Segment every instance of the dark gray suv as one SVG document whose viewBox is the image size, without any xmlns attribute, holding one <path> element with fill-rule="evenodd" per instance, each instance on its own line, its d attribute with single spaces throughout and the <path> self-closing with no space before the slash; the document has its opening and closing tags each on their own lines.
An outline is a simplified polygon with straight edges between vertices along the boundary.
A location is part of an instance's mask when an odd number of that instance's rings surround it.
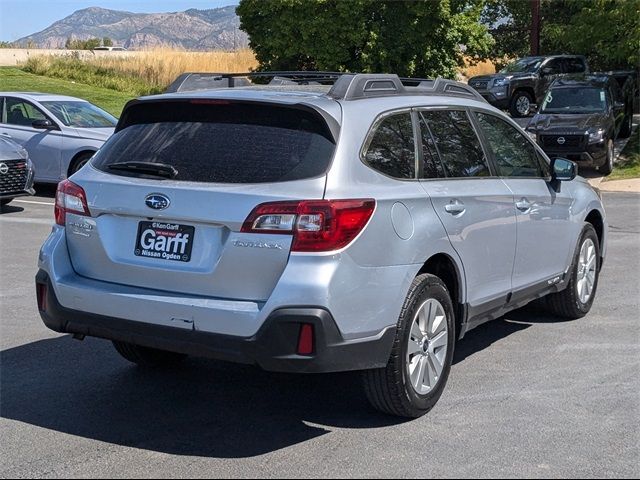
<svg viewBox="0 0 640 480">
<path fill-rule="evenodd" d="M 469 85 L 477 90 L 489 103 L 498 108 L 509 111 L 512 117 L 525 117 L 532 111 L 533 105 L 540 104 L 550 84 L 558 77 L 565 74 L 582 74 L 590 72 L 585 57 L 574 55 L 555 55 L 553 56 L 544 56 L 524 57 L 508 65 L 497 73 L 493 75 L 475 76 L 468 81 Z"/>
</svg>

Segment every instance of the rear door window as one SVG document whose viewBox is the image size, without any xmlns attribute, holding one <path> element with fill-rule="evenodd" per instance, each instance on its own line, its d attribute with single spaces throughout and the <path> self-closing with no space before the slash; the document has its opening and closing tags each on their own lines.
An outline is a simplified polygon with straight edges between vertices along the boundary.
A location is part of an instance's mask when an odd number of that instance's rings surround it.
<svg viewBox="0 0 640 480">
<path fill-rule="evenodd" d="M 376 128 L 371 138 L 364 157 L 366 163 L 372 168 L 386 175 L 400 179 L 412 179 L 416 178 L 415 144 L 411 114 L 406 112 L 388 116 L 381 121 Z"/>
<path fill-rule="evenodd" d="M 327 172 L 336 146 L 327 124 L 319 114 L 303 109 L 245 103 L 191 101 L 187 102 L 163 102 L 149 105 L 139 104 L 123 114 L 122 129 L 109 139 L 94 157 L 92 164 L 99 169 L 116 175 L 144 177 L 149 175 L 140 172 L 110 169 L 111 164 L 124 162 L 146 162 L 170 165 L 178 171 L 175 180 L 220 183 L 260 183 L 290 181 L 318 177 Z"/>
<path fill-rule="evenodd" d="M 461 110 L 441 110 L 437 111 L 422 111 L 421 115 L 426 123 L 432 136 L 433 146 L 437 152 L 442 163 L 447 177 L 461 178 L 468 177 L 485 177 L 491 174 L 482 146 L 474 130 L 470 120 L 466 112 Z"/>
</svg>

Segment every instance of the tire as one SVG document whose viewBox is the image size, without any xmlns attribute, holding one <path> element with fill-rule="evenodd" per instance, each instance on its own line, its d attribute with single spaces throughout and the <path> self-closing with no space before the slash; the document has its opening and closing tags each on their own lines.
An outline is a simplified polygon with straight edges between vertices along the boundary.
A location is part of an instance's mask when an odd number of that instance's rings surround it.
<svg viewBox="0 0 640 480">
<path fill-rule="evenodd" d="M 0 207 L 3 207 L 9 204 L 12 200 L 13 199 L 0 199 Z"/>
<path fill-rule="evenodd" d="M 400 417 L 417 418 L 429 412 L 438 401 L 446 385 L 452 361 L 455 341 L 455 327 L 454 310 L 449 293 L 444 283 L 436 276 L 423 274 L 414 279 L 400 314 L 390 358 L 385 368 L 369 370 L 362 372 L 365 393 L 372 406 L 382 412 Z M 428 321 L 431 317 L 428 307 L 431 307 L 437 320 L 443 312 L 445 319 L 426 323 L 436 326 L 435 333 L 427 331 L 431 336 L 431 343 L 426 345 L 413 340 L 418 335 L 425 335 L 419 323 L 421 309 L 426 314 L 424 318 Z M 420 367 L 432 385 L 414 387 L 413 381 L 421 377 Z M 440 375 L 436 375 L 437 370 L 436 361 L 441 367 Z M 413 354 L 408 351 L 411 343 Z M 442 337 L 443 332 L 447 335 Z"/>
<path fill-rule="evenodd" d="M 631 134 L 632 130 L 632 126 L 633 114 L 629 113 L 625 118 L 619 134 L 619 138 L 628 138 Z"/>
<path fill-rule="evenodd" d="M 512 96 L 509 108 L 510 115 L 514 118 L 520 118 L 528 116 L 532 109 L 531 105 L 534 101 L 533 97 L 528 92 L 520 90 L 514 93 L 514 95 Z"/>
<path fill-rule="evenodd" d="M 568 319 L 578 319 L 584 317 L 590 310 L 596 295 L 600 268 L 600 250 L 598 238 L 594 228 L 591 224 L 585 224 L 577 246 L 572 265 L 569 273 L 570 277 L 569 281 L 565 289 L 559 292 L 551 294 L 546 297 L 546 306 L 549 311 L 555 315 Z M 593 268 L 588 268 L 585 275 L 582 273 L 584 270 L 582 259 L 584 246 L 592 245 L 594 250 L 595 258 L 593 261 Z M 592 275 L 592 286 L 588 299 L 581 297 L 580 290 L 582 285 L 581 278 L 587 278 L 587 285 L 590 271 Z"/>
<path fill-rule="evenodd" d="M 124 342 L 114 341 L 112 343 L 119 354 L 127 360 L 144 367 L 168 367 L 176 365 L 182 362 L 186 357 L 186 355 L 157 349 L 150 348 Z"/>
<path fill-rule="evenodd" d="M 613 140 L 609 139 L 607 143 L 607 148 L 606 159 L 604 164 L 598 168 L 598 171 L 605 176 L 609 175 L 613 170 L 614 151 Z"/>
<path fill-rule="evenodd" d="M 70 166 L 68 174 L 69 177 L 74 174 L 82 168 L 91 158 L 94 154 L 94 152 L 86 152 L 77 157 Z"/>
</svg>

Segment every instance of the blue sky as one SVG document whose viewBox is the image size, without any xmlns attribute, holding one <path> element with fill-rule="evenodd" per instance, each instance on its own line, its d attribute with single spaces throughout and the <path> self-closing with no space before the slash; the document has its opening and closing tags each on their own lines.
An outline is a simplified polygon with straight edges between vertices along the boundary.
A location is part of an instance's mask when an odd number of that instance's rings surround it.
<svg viewBox="0 0 640 480">
<path fill-rule="evenodd" d="M 80 9 L 95 6 L 110 9 L 149 13 L 183 11 L 190 8 L 205 9 L 237 4 L 239 0 L 83 0 L 0 0 L 0 41 L 13 41 L 24 36 L 40 31 L 56 21 L 65 17 Z"/>
</svg>

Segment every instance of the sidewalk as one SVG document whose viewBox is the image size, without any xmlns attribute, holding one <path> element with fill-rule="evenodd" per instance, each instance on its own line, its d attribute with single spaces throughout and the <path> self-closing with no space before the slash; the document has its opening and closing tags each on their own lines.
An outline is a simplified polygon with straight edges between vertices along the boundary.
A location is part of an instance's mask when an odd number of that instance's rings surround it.
<svg viewBox="0 0 640 480">
<path fill-rule="evenodd" d="M 596 187 L 602 191 L 611 192 L 623 192 L 640 193 L 640 178 L 627 179 L 623 180 L 605 181 L 601 178 L 594 178 L 588 179 L 590 184 Z"/>
</svg>

